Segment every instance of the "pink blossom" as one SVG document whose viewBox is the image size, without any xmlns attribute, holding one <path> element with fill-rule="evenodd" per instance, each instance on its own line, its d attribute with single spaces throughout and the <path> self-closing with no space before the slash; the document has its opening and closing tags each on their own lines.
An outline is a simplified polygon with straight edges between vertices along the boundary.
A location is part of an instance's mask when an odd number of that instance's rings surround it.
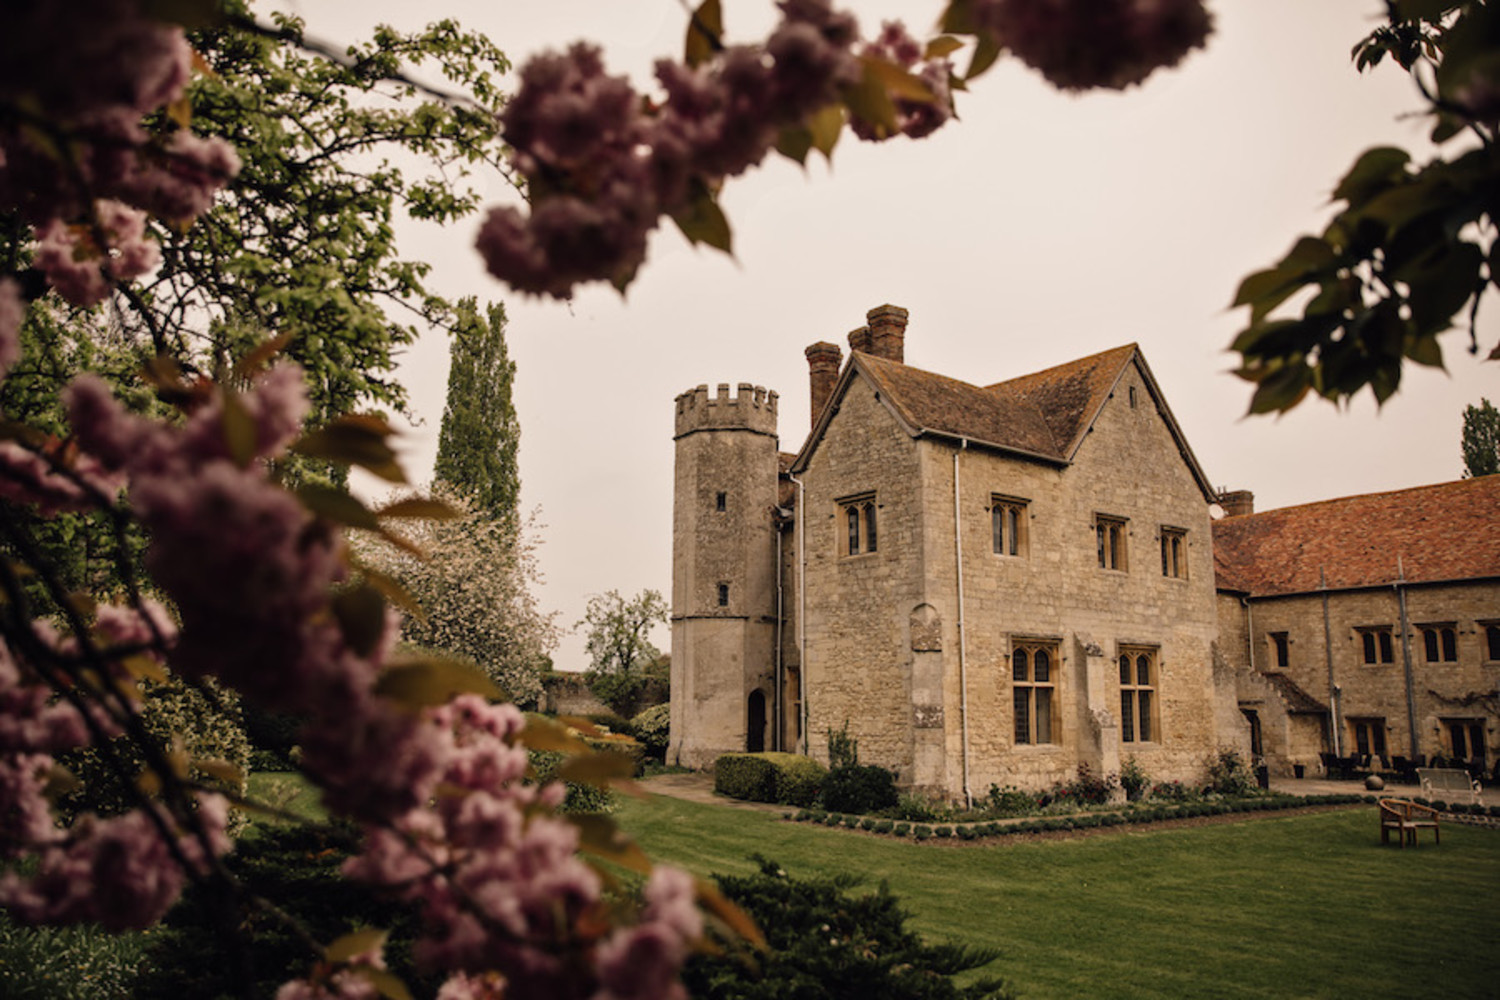
<svg viewBox="0 0 1500 1000">
<path fill-rule="evenodd" d="M 1203 47 L 1213 23 L 1201 0 L 974 0 L 973 17 L 1002 44 L 1062 90 L 1081 90 L 1099 87 L 1122 89 L 1142 82 L 1155 69 L 1174 66 L 1193 49 Z"/>
<path fill-rule="evenodd" d="M 63 833 L 55 826 L 47 797 L 44 793 L 47 774 L 54 764 L 52 756 L 36 753 L 8 753 L 0 757 L 0 857 L 13 857 L 22 852 L 59 840 Z"/>
<path fill-rule="evenodd" d="M 37 232 L 39 243 L 35 262 L 59 294 L 78 305 L 91 306 L 103 301 L 111 291 L 109 279 L 130 280 L 148 272 L 159 263 L 159 250 L 146 234 L 144 213 L 111 199 L 96 203 L 94 218 L 86 224 L 68 225 L 54 218 Z M 97 241 L 101 235 L 105 241 L 102 248 Z"/>
<path fill-rule="evenodd" d="M 504 977 L 496 972 L 491 971 L 482 974 L 474 975 L 458 972 L 449 977 L 439 989 L 436 1000 L 503 1000 L 506 994 L 506 983 Z"/>
<path fill-rule="evenodd" d="M 102 467 L 91 455 L 74 453 L 53 440 L 33 450 L 16 441 L 0 441 L 0 497 L 19 504 L 35 504 L 42 513 L 48 515 L 58 512 L 91 509 L 97 506 L 97 497 L 112 498 L 121 488 L 123 477 Z"/>
<path fill-rule="evenodd" d="M 19 282 L 9 277 L 0 277 L 0 379 L 4 378 L 7 372 L 21 357 L 20 332 L 26 309 Z"/>
<path fill-rule="evenodd" d="M 184 129 L 171 133 L 161 150 L 144 146 L 122 177 L 118 189 L 121 194 L 162 219 L 180 223 L 190 221 L 208 210 L 216 193 L 240 171 L 241 162 L 233 146 L 220 137 L 200 137 Z"/>
</svg>

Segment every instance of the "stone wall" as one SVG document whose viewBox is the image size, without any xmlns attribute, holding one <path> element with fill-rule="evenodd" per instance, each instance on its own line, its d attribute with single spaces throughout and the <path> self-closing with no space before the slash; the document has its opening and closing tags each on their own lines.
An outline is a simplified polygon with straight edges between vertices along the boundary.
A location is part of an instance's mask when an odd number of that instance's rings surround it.
<svg viewBox="0 0 1500 1000">
<path fill-rule="evenodd" d="M 1400 592 L 1393 586 L 1354 591 L 1329 592 L 1327 632 L 1321 593 L 1251 600 L 1248 610 L 1228 603 L 1221 605 L 1221 629 L 1251 635 L 1240 662 L 1256 671 L 1281 670 L 1307 693 L 1333 707 L 1339 747 L 1345 755 L 1355 752 L 1351 719 L 1383 719 L 1387 756 L 1452 752 L 1445 720 L 1466 718 L 1484 726 L 1488 754 L 1494 760 L 1500 696 L 1500 662 L 1486 660 L 1483 623 L 1500 620 L 1500 580 L 1405 586 L 1408 632 L 1401 636 Z M 1451 622 L 1456 628 L 1456 663 L 1428 662 L 1419 625 Z M 1365 663 L 1363 629 L 1388 628 L 1392 637 L 1390 662 Z M 1304 732 L 1297 747 L 1278 746 L 1267 750 L 1301 763 L 1311 763 L 1317 752 Z M 1411 708 L 1417 725 L 1414 733 L 1409 721 L 1405 662 L 1409 653 L 1412 673 Z M 1279 666 L 1273 634 L 1287 633 L 1287 665 Z M 1332 733 L 1320 749 L 1333 751 Z"/>
</svg>

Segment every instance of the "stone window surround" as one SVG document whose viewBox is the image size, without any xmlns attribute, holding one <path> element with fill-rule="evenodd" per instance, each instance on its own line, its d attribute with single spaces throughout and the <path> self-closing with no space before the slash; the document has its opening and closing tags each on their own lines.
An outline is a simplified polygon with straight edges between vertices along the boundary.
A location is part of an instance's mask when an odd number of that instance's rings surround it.
<svg viewBox="0 0 1500 1000">
<path fill-rule="evenodd" d="M 1415 631 L 1420 639 L 1424 664 L 1456 664 L 1458 660 L 1457 644 L 1458 630 L 1456 621 L 1419 622 L 1415 626 Z"/>
<path fill-rule="evenodd" d="M 878 552 L 879 534 L 878 515 L 879 505 L 874 491 L 867 491 L 836 499 L 837 517 L 836 537 L 840 556 L 847 558 L 871 555 Z"/>
<path fill-rule="evenodd" d="M 1012 694 L 1011 702 L 1012 720 L 1012 749 L 1031 751 L 1055 750 L 1060 746 L 1061 700 L 1059 696 L 1060 680 L 1065 665 L 1061 636 L 1024 634 L 1010 635 L 1010 649 L 1005 658 L 1007 666 L 1006 674 Z M 1027 698 L 1028 722 L 1027 738 L 1023 741 L 1016 738 L 1016 708 L 1019 697 L 1024 693 Z M 1048 691 L 1046 740 L 1041 739 L 1035 723 L 1040 714 L 1036 711 L 1037 690 Z M 1048 654 L 1049 668 L 1046 682 L 1039 682 L 1034 679 L 1034 653 L 1044 651 Z M 1028 680 L 1022 681 L 1015 678 L 1015 654 L 1017 650 L 1025 650 L 1029 652 L 1027 669 Z"/>
<path fill-rule="evenodd" d="M 1291 640 L 1288 631 L 1273 631 L 1266 633 L 1267 642 L 1270 646 L 1271 661 L 1279 668 L 1285 668 L 1289 666 L 1290 660 L 1290 650 Z"/>
<path fill-rule="evenodd" d="M 1384 761 L 1387 757 L 1387 733 L 1391 728 L 1384 716 L 1351 716 L 1346 717 L 1349 733 L 1348 746 L 1355 748 L 1355 753 L 1379 755 Z"/>
<path fill-rule="evenodd" d="M 1480 634 L 1482 660 L 1486 663 L 1500 663 L 1500 620 L 1478 620 L 1476 624 L 1476 631 Z"/>
<path fill-rule="evenodd" d="M 992 494 L 990 505 L 986 508 L 991 517 L 992 554 L 1008 558 L 1026 559 L 1029 554 L 1029 499 L 1000 494 Z"/>
<path fill-rule="evenodd" d="M 1355 637 L 1360 644 L 1359 653 L 1361 663 L 1366 666 L 1385 666 L 1395 663 L 1394 625 L 1360 625 L 1354 628 Z"/>
<path fill-rule="evenodd" d="M 1121 743 L 1144 744 L 1161 743 L 1160 707 L 1160 646 L 1119 643 L 1116 652 L 1116 664 L 1128 659 L 1129 680 L 1120 677 Z M 1147 661 L 1146 681 L 1141 680 L 1140 669 L 1142 657 Z M 1145 701 L 1145 712 L 1140 711 L 1142 701 Z"/>
<path fill-rule="evenodd" d="M 1187 529 L 1163 524 L 1158 531 L 1162 555 L 1162 574 L 1164 579 L 1186 582 L 1188 578 L 1187 539 L 1188 533 Z"/>
<path fill-rule="evenodd" d="M 1096 513 L 1094 517 L 1094 531 L 1099 568 L 1120 572 L 1128 572 L 1129 563 L 1128 552 L 1129 519 L 1118 515 Z"/>
</svg>

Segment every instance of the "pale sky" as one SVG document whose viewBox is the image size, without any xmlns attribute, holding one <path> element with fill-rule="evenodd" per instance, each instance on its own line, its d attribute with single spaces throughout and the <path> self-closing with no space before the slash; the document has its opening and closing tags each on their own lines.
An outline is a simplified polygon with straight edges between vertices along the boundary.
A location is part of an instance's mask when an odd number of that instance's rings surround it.
<svg viewBox="0 0 1500 1000">
<path fill-rule="evenodd" d="M 780 392 L 781 450 L 796 451 L 810 425 L 805 345 L 844 339 L 873 307 L 888 302 L 908 308 L 907 363 L 984 385 L 1130 342 L 1139 343 L 1207 476 L 1217 485 L 1255 491 L 1258 510 L 1357 493 L 1397 489 L 1459 478 L 1461 411 L 1482 396 L 1500 398 L 1496 367 L 1468 356 L 1465 331 L 1443 336 L 1449 372 L 1408 369 L 1399 395 L 1378 412 L 1367 393 L 1345 411 L 1311 400 L 1285 418 L 1243 418 L 1251 388 L 1228 373 L 1237 358 L 1225 349 L 1246 318 L 1226 308 L 1244 274 L 1273 264 L 1301 233 L 1322 231 L 1333 185 L 1362 149 L 1393 142 L 1428 157 L 1418 95 L 1403 73 L 1386 65 L 1361 77 L 1348 60 L 1350 47 L 1379 21 L 1380 0 L 1217 0 L 1210 47 L 1125 94 L 1060 95 L 1015 60 L 1005 60 L 958 100 L 961 119 L 926 140 L 864 144 L 845 134 L 830 169 L 775 160 L 730 185 L 722 201 L 735 231 L 735 258 L 689 247 L 670 225 L 653 238 L 649 260 L 625 298 L 603 286 L 585 290 L 570 304 L 522 298 L 485 275 L 472 246 L 477 220 L 443 231 L 412 226 L 403 233 L 403 253 L 433 262 L 436 290 L 506 302 L 521 426 L 522 506 L 542 510 L 543 605 L 572 626 L 592 593 L 654 589 L 670 594 L 673 399 L 699 383 L 751 382 Z M 449 15 L 490 36 L 514 60 L 582 38 L 602 45 L 610 68 L 646 85 L 655 58 L 680 55 L 685 10 L 676 0 L 453 0 L 446 2 L 300 0 L 283 4 L 306 17 L 310 35 L 340 43 L 363 39 L 378 21 L 409 29 Z M 405 355 L 399 375 L 425 424 L 406 436 L 408 469 L 420 480 L 430 476 L 445 393 L 447 343 L 430 335 Z M 885 18 L 902 17 L 920 36 L 937 20 L 940 1 L 858 0 L 848 4 L 871 35 Z M 772 21 L 769 0 L 725 0 L 730 38 L 752 39 Z M 586 667 L 581 636 L 574 635 L 553 654 L 560 670 Z M 1479 334 L 1485 351 L 1500 339 L 1500 303 L 1491 295 Z M 487 188 L 494 202 L 516 197 L 498 180 Z"/>
</svg>

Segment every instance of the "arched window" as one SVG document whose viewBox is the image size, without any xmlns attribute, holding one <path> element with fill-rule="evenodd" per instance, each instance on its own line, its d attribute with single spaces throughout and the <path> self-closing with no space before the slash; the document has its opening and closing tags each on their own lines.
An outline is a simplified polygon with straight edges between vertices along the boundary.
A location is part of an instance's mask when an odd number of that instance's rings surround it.
<svg viewBox="0 0 1500 1000">
<path fill-rule="evenodd" d="M 1120 698 L 1121 712 L 1121 742 L 1152 742 L 1155 738 L 1156 649 L 1122 649 L 1119 658 Z"/>
<path fill-rule="evenodd" d="M 1049 644 L 1023 643 L 1015 645 L 1011 653 L 1014 738 L 1015 744 L 1047 744 L 1053 742 L 1053 720 L 1055 683 L 1052 677 L 1052 668 L 1056 660 L 1056 647 Z"/>
</svg>

